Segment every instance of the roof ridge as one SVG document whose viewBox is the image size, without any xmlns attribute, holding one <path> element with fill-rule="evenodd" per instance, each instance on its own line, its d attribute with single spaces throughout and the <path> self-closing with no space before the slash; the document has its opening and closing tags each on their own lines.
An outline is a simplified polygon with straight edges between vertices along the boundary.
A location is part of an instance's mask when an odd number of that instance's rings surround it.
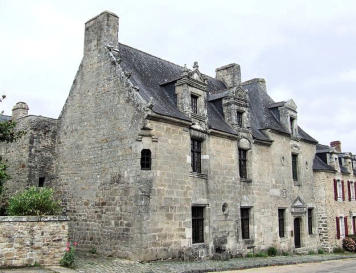
<svg viewBox="0 0 356 273">
<path fill-rule="evenodd" d="M 179 67 L 183 69 L 185 68 L 182 66 L 167 60 L 161 58 L 151 54 L 139 49 L 133 47 L 126 44 L 120 43 L 118 43 L 122 45 L 138 51 L 142 53 L 150 56 L 155 58 L 166 62 Z M 213 77 L 203 73 L 201 73 L 205 76 L 215 80 L 219 81 L 221 81 Z M 191 71 L 193 70 L 189 69 L 187 69 Z"/>
</svg>

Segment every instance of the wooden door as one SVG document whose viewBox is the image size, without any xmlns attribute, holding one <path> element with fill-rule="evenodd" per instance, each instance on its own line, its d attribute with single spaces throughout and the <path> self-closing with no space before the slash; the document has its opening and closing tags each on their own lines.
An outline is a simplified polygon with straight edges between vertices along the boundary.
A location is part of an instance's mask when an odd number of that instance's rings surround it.
<svg viewBox="0 0 356 273">
<path fill-rule="evenodd" d="M 295 248 L 300 248 L 301 246 L 300 229 L 300 218 L 295 218 L 294 221 L 294 236 L 295 244 Z"/>
</svg>

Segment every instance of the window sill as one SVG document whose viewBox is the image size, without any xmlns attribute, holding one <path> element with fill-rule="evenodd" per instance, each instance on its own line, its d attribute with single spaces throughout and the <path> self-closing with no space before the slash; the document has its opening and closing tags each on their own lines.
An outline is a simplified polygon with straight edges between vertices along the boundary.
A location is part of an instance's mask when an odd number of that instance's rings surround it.
<svg viewBox="0 0 356 273">
<path fill-rule="evenodd" d="M 254 239 L 241 239 L 243 240 L 245 244 L 249 244 L 250 245 L 254 244 Z"/>
<path fill-rule="evenodd" d="M 284 242 L 289 241 L 289 238 L 285 236 L 286 237 L 280 237 L 280 242 Z"/>
<path fill-rule="evenodd" d="M 240 178 L 240 181 L 246 183 L 252 183 L 252 179 L 244 178 Z"/>
<path fill-rule="evenodd" d="M 189 177 L 193 177 L 207 180 L 208 179 L 208 175 L 206 174 L 199 173 L 195 172 L 190 172 L 189 175 Z"/>
</svg>

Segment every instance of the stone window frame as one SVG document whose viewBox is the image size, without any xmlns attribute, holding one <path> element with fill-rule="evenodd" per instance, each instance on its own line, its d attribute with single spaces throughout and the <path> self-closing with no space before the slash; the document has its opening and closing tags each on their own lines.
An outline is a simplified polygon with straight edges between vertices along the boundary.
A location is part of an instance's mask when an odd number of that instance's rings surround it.
<svg viewBox="0 0 356 273">
<path fill-rule="evenodd" d="M 298 159 L 299 155 L 296 153 L 292 153 L 291 156 L 292 173 L 292 178 L 294 182 L 299 182 L 299 176 Z M 295 158 L 295 160 L 292 159 Z M 295 161 L 295 165 L 294 163 Z"/>
<path fill-rule="evenodd" d="M 204 206 L 200 206 L 194 205 L 190 208 L 192 209 L 192 244 L 198 244 L 205 243 L 205 234 L 204 236 L 205 230 L 204 232 L 205 226 L 205 208 Z M 201 226 L 201 234 L 200 236 L 196 234 L 197 230 L 199 229 L 198 225 Z M 201 213 L 199 216 L 195 215 L 197 211 L 200 211 Z"/>
<path fill-rule="evenodd" d="M 278 208 L 278 225 L 279 237 L 282 238 L 286 238 L 286 208 Z"/>
<path fill-rule="evenodd" d="M 339 225 L 340 235 L 340 239 L 343 239 L 346 235 L 345 219 L 346 218 L 342 215 L 340 216 L 339 217 Z"/>
<path fill-rule="evenodd" d="M 307 210 L 307 215 L 308 233 L 309 235 L 313 235 L 314 233 L 314 209 L 313 207 L 309 207 Z"/>
<path fill-rule="evenodd" d="M 250 207 L 241 207 L 240 210 L 241 229 L 241 238 L 244 240 L 248 240 L 252 239 L 251 228 L 252 208 Z M 244 233 L 246 232 L 247 229 L 248 234 Z"/>
<path fill-rule="evenodd" d="M 248 138 L 243 137 L 238 141 L 237 150 L 237 159 L 239 175 L 240 181 L 243 182 L 252 183 L 252 171 L 251 173 L 252 167 L 252 155 L 253 157 L 251 146 L 251 142 Z M 242 177 L 240 169 L 241 169 L 240 164 L 241 166 L 240 154 L 240 150 L 245 151 L 245 153 L 246 159 L 245 159 L 246 177 Z"/>
<path fill-rule="evenodd" d="M 237 110 L 236 113 L 236 125 L 240 128 L 244 128 L 244 116 L 245 112 L 243 111 L 241 111 Z"/>
<path fill-rule="evenodd" d="M 192 172 L 195 173 L 202 173 L 202 149 L 203 141 L 195 138 L 191 138 L 191 164 Z M 195 150 L 194 143 L 199 144 Z M 196 160 L 197 158 L 197 162 Z"/>
<path fill-rule="evenodd" d="M 355 201 L 356 185 L 354 181 L 348 181 L 348 185 L 349 184 L 348 186 L 349 198 L 350 196 L 349 201 Z"/>
<path fill-rule="evenodd" d="M 199 96 L 195 94 L 191 93 L 191 112 L 194 114 L 198 115 L 199 113 L 198 108 L 198 104 Z"/>
<path fill-rule="evenodd" d="M 141 170 L 151 170 L 152 168 L 152 153 L 150 149 L 142 149 L 141 151 L 141 155 L 140 162 Z"/>
<path fill-rule="evenodd" d="M 336 187 L 337 201 L 342 202 L 344 201 L 344 188 L 343 181 L 341 179 L 337 179 L 336 182 Z"/>
</svg>

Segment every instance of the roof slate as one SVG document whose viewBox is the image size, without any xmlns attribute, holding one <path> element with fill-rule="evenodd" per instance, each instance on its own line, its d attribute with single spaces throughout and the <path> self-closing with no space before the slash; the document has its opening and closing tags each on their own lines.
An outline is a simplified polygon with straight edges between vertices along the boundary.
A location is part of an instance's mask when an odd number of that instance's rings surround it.
<svg viewBox="0 0 356 273">
<path fill-rule="evenodd" d="M 177 109 L 176 96 L 174 89 L 174 84 L 175 80 L 179 79 L 184 71 L 183 67 L 151 55 L 123 44 L 119 44 L 119 48 L 122 60 L 121 65 L 125 71 L 132 71 L 130 79 L 134 85 L 139 86 L 139 91 L 144 100 L 148 102 L 152 96 L 154 100 L 153 111 L 159 114 L 189 121 L 190 119 Z M 248 88 L 248 92 L 250 100 L 251 131 L 254 138 L 267 141 L 272 141 L 260 130 L 267 129 L 271 129 L 288 134 L 289 133 L 282 125 L 278 119 L 274 116 L 269 108 L 275 103 L 266 92 L 252 88 Z M 208 105 L 208 124 L 210 128 L 232 134 L 236 134 L 232 127 L 224 120 L 224 113 L 219 109 L 215 107 L 217 100 L 221 99 L 227 95 L 229 91 L 223 82 L 211 77 L 204 75 L 207 79 Z M 317 143 L 318 142 L 299 127 L 299 133 L 303 139 Z"/>
<path fill-rule="evenodd" d="M 313 170 L 330 171 L 336 172 L 336 170 L 327 164 L 322 161 L 318 156 L 315 156 L 313 163 Z"/>
</svg>

